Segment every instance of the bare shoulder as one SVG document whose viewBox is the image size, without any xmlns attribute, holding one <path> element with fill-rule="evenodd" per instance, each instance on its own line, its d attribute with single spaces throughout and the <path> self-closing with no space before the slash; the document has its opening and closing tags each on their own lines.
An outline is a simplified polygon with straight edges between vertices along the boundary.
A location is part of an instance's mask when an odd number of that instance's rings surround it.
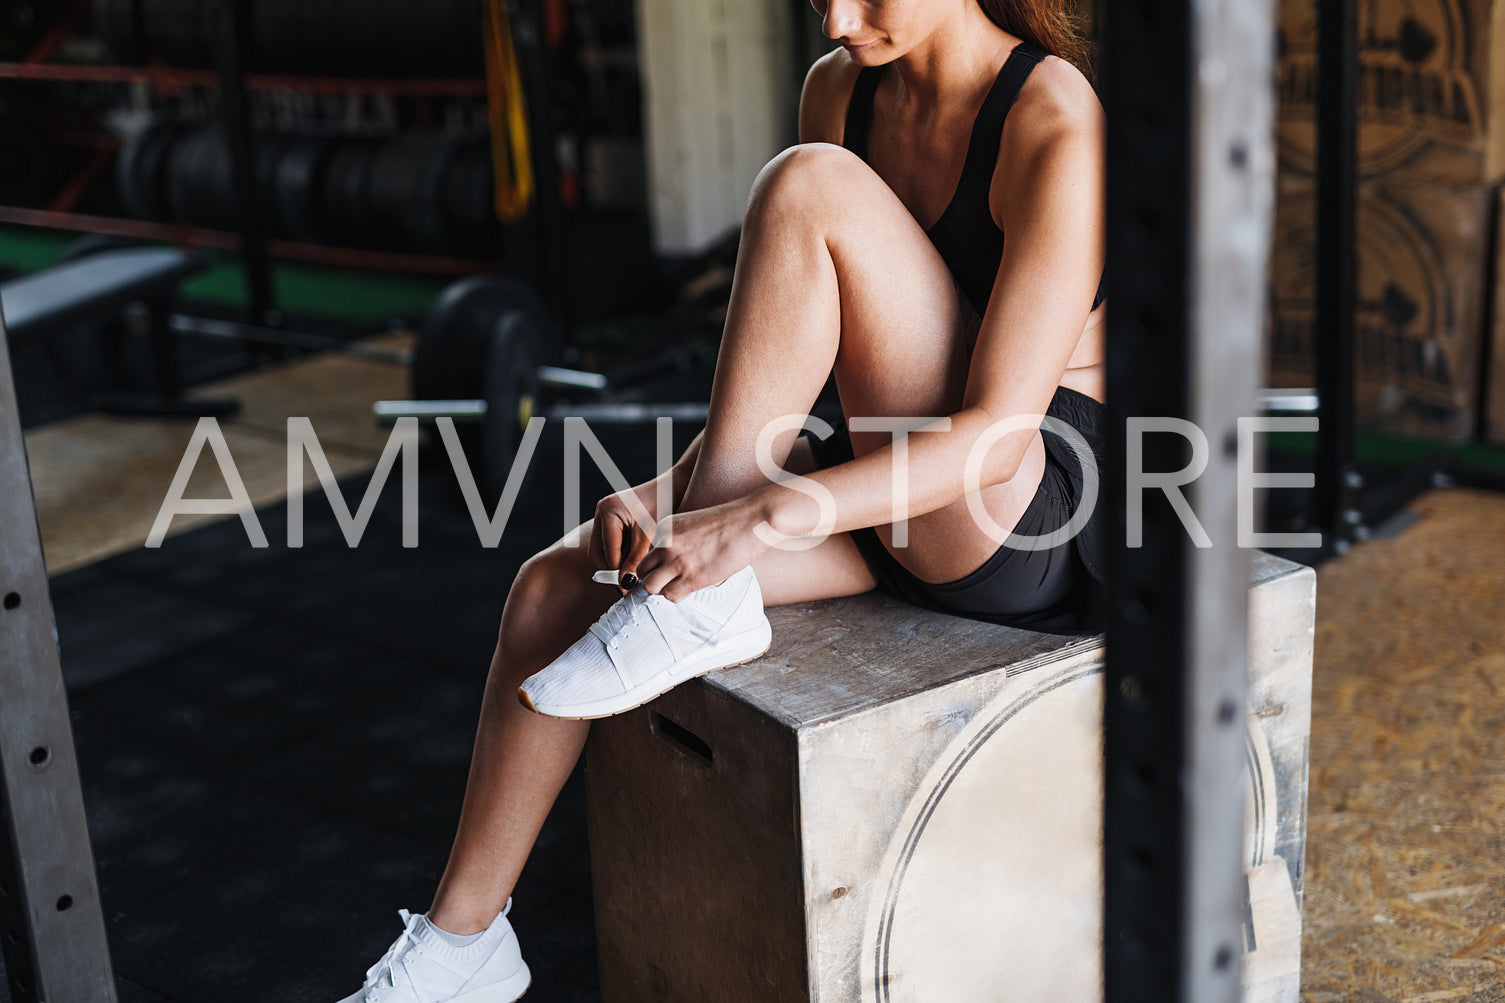
<svg viewBox="0 0 1505 1003">
<path fill-rule="evenodd" d="M 814 61 L 807 73 L 800 100 L 799 115 L 799 139 L 801 143 L 824 142 L 838 145 L 842 143 L 847 105 L 861 67 L 853 61 L 845 49 L 836 48 Z"/>
<path fill-rule="evenodd" d="M 1101 102 L 1088 79 L 1070 62 L 1050 55 L 1034 69 L 1006 119 L 989 203 L 997 222 L 1007 233 L 1006 216 L 1029 211 L 1028 204 L 1042 194 L 1042 186 L 1100 192 L 1104 183 L 1105 117 Z"/>
<path fill-rule="evenodd" d="M 1083 73 L 1069 61 L 1048 55 L 1032 72 L 1006 120 L 1003 147 L 1025 150 L 1064 134 L 1101 137 L 1105 126 L 1103 107 L 1091 84 Z"/>
</svg>

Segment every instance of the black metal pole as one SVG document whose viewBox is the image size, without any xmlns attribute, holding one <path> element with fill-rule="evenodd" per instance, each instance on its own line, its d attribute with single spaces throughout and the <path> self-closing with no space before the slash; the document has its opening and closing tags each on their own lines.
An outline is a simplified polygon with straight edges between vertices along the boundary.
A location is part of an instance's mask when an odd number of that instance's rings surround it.
<svg viewBox="0 0 1505 1003">
<path fill-rule="evenodd" d="M 1253 416 L 1266 297 L 1265 277 L 1274 200 L 1273 93 L 1274 15 L 1270 0 L 1140 0 L 1104 6 L 1103 88 L 1107 114 L 1107 394 L 1109 439 L 1103 504 L 1110 505 L 1104 723 L 1104 960 L 1107 1003 L 1236 1003 L 1240 996 L 1243 910 L 1244 761 L 1249 555 L 1239 513 L 1253 502 L 1240 489 L 1241 422 Z"/>
<path fill-rule="evenodd" d="M 1190 10 L 1185 0 L 1152 0 L 1113 6 L 1104 11 L 1102 91 L 1107 117 L 1108 288 L 1107 385 L 1109 445 L 1105 498 L 1112 510 L 1109 578 L 1108 657 L 1105 669 L 1105 826 L 1104 977 L 1108 1003 L 1179 1001 L 1184 911 L 1185 810 L 1178 778 L 1184 759 L 1185 676 L 1188 670 L 1188 541 L 1179 519 L 1158 491 L 1145 497 L 1143 546 L 1126 547 L 1126 423 L 1131 416 L 1149 414 L 1182 418 L 1189 416 L 1189 319 L 1191 143 Z M 1143 469 L 1176 470 L 1185 465 L 1184 440 L 1168 434 L 1145 437 Z"/>
<path fill-rule="evenodd" d="M 248 299 L 247 322 L 261 326 L 280 326 L 282 319 L 275 306 L 255 171 L 255 148 L 248 93 L 245 83 L 247 40 L 251 37 L 250 0 L 219 0 L 220 7 L 218 47 L 224 127 L 230 162 L 236 214 L 241 238 L 241 253 Z"/>
<path fill-rule="evenodd" d="M 1353 539 L 1359 511 L 1357 496 L 1363 481 L 1354 466 L 1354 364 L 1356 283 L 1357 109 L 1357 0 L 1320 0 L 1318 27 L 1316 254 L 1316 379 L 1319 399 L 1313 523 L 1325 534 L 1324 546 L 1338 553 L 1347 549 Z"/>
<path fill-rule="evenodd" d="M 573 337 L 574 313 L 565 262 L 566 243 L 565 222 L 559 196 L 559 185 L 555 159 L 555 141 L 548 86 L 548 58 L 542 34 L 538 4 L 533 0 L 517 0 L 503 8 L 510 13 L 528 113 L 530 148 L 536 186 L 535 215 L 540 246 L 543 293 L 567 342 Z"/>
</svg>

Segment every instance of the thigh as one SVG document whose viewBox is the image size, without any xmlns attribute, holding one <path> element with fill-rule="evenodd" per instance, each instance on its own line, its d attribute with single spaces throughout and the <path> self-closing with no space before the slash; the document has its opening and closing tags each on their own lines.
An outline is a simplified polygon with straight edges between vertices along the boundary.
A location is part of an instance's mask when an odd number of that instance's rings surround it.
<svg viewBox="0 0 1505 1003">
<path fill-rule="evenodd" d="M 967 333 L 977 320 L 940 253 L 900 199 L 866 163 L 849 151 L 825 144 L 812 144 L 805 159 L 792 159 L 788 169 L 794 174 L 805 165 L 798 201 L 819 218 L 818 231 L 829 254 L 838 292 L 839 336 L 833 371 L 844 410 L 850 415 L 910 417 L 950 415 L 960 408 L 966 384 L 969 357 Z M 886 433 L 853 432 L 859 455 L 888 441 Z"/>
<path fill-rule="evenodd" d="M 839 337 L 833 372 L 845 416 L 936 417 L 953 414 L 962 408 L 970 360 L 969 337 L 980 323 L 932 242 L 901 201 L 869 166 L 849 151 L 827 144 L 813 144 L 788 150 L 760 175 L 749 216 L 749 228 L 796 214 L 829 251 L 839 311 Z M 897 562 L 926 582 L 951 581 L 981 566 L 995 551 L 1031 502 L 1044 467 L 1045 449 L 1036 432 L 1015 479 L 984 488 L 977 497 L 992 526 L 978 523 L 966 499 L 909 520 L 909 546 L 893 548 L 891 525 L 874 528 Z M 750 327 L 722 351 L 747 353 L 750 366 L 761 352 L 786 350 L 786 346 L 769 345 Z M 850 432 L 854 455 L 861 456 L 892 441 L 887 432 Z"/>
<path fill-rule="evenodd" d="M 900 199 L 862 159 L 837 145 L 819 143 L 794 146 L 773 159 L 759 175 L 749 201 L 712 394 L 713 416 L 725 415 L 724 427 L 765 415 L 771 398 L 784 408 L 808 408 L 833 367 L 842 399 L 855 413 L 904 416 L 949 414 L 944 402 L 960 401 L 966 378 L 966 327 L 969 318 L 944 260 Z M 776 458 L 794 439 L 792 432 L 775 441 Z M 720 443 L 712 417 L 706 442 Z"/>
</svg>

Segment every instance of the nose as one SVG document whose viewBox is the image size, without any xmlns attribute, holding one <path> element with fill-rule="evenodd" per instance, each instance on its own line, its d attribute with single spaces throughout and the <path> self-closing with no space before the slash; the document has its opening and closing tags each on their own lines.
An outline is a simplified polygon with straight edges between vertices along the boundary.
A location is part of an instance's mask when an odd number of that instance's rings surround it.
<svg viewBox="0 0 1505 1003">
<path fill-rule="evenodd" d="M 856 37 L 861 27 L 861 21 L 858 0 L 812 0 L 813 6 L 823 17 L 822 29 L 825 36 L 831 39 L 850 38 Z"/>
</svg>

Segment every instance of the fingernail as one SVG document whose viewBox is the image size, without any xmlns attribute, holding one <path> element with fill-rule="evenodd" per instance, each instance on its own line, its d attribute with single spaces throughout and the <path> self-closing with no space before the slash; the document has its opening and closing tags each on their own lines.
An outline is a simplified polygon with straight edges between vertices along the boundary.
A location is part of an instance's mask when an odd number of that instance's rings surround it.
<svg viewBox="0 0 1505 1003">
<path fill-rule="evenodd" d="M 630 590 L 636 587 L 639 581 L 638 576 L 632 572 L 625 572 L 620 575 L 619 580 L 620 587 Z"/>
</svg>

